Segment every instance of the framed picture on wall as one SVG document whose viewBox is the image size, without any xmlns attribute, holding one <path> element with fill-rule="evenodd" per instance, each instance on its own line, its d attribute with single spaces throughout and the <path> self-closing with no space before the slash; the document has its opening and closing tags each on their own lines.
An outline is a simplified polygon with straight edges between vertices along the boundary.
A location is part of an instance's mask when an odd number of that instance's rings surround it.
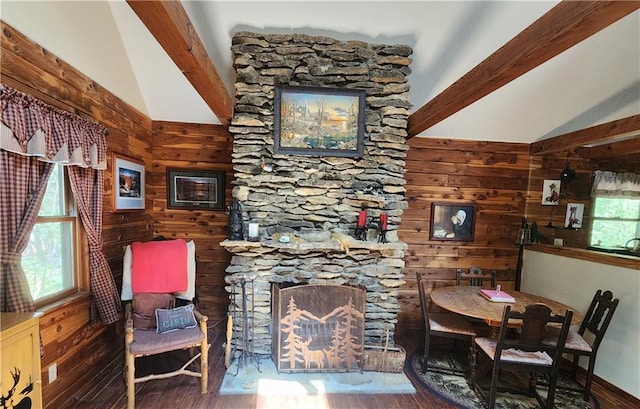
<svg viewBox="0 0 640 409">
<path fill-rule="evenodd" d="M 542 199 L 542 205 L 557 205 L 559 204 L 561 180 L 544 180 L 543 186 Z"/>
<path fill-rule="evenodd" d="M 565 228 L 570 228 L 577 229 L 582 227 L 582 224 L 584 212 L 584 204 L 578 203 L 568 203 L 567 206 L 565 218 Z"/>
<path fill-rule="evenodd" d="M 472 203 L 465 203 L 442 202 L 438 203 L 432 203 L 431 207 L 430 230 L 430 240 L 467 241 L 473 241 L 474 237 L 475 213 L 475 205 Z"/>
<path fill-rule="evenodd" d="M 113 185 L 114 207 L 114 211 L 136 211 L 145 209 L 145 171 L 143 162 L 135 159 L 113 153 Z"/>
<path fill-rule="evenodd" d="M 225 208 L 225 175 L 224 171 L 202 170 L 178 169 L 167 169 L 167 208 L 174 209 L 191 209 L 220 210 Z"/>
<path fill-rule="evenodd" d="M 364 90 L 340 88 L 276 86 L 274 101 L 274 148 L 276 154 L 289 154 L 323 156 L 358 157 L 362 156 L 364 143 L 364 123 L 366 103 Z"/>
</svg>

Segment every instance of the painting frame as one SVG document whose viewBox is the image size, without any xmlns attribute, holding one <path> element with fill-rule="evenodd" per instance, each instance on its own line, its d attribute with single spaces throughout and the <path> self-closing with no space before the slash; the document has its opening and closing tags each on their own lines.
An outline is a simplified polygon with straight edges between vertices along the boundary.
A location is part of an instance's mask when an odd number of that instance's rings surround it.
<svg viewBox="0 0 640 409">
<path fill-rule="evenodd" d="M 458 241 L 469 242 L 474 241 L 475 231 L 476 211 L 476 207 L 475 203 L 469 202 L 433 202 L 431 205 L 431 212 L 429 234 L 429 239 L 439 241 Z"/>
<path fill-rule="evenodd" d="M 561 180 L 549 180 L 545 179 L 543 183 L 542 198 L 542 205 L 547 206 L 555 206 L 559 205 L 560 195 Z"/>
<path fill-rule="evenodd" d="M 167 190 L 167 209 L 198 210 L 225 210 L 225 172 L 217 170 L 195 169 L 167 168 L 166 172 Z"/>
<path fill-rule="evenodd" d="M 362 157 L 364 149 L 366 91 L 361 89 L 276 85 L 274 96 L 274 153 L 279 154 L 288 154 L 318 156 L 353 157 Z"/>
<path fill-rule="evenodd" d="M 113 204 L 115 212 L 122 212 L 145 211 L 145 167 L 143 161 L 133 158 L 115 153 L 112 154 L 113 175 Z"/>
</svg>

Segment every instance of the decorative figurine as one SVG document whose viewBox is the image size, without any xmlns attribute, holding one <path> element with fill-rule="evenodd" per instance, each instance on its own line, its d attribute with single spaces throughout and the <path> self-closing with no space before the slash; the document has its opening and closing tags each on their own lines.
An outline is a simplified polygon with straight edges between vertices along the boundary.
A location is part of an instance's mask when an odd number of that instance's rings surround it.
<svg viewBox="0 0 640 409">
<path fill-rule="evenodd" d="M 231 204 L 229 208 L 229 220 L 230 240 L 244 240 L 243 231 L 243 222 L 242 211 L 241 206 L 237 199 L 234 199 Z"/>
</svg>

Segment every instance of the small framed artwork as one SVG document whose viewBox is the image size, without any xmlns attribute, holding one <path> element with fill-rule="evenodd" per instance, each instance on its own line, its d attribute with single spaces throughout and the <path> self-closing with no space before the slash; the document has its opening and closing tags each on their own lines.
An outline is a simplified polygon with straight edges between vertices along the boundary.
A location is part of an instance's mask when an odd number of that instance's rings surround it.
<svg viewBox="0 0 640 409">
<path fill-rule="evenodd" d="M 113 156 L 113 181 L 114 211 L 136 211 L 145 209 L 145 169 L 142 161 L 119 155 L 114 153 Z"/>
<path fill-rule="evenodd" d="M 336 88 L 280 86 L 276 86 L 274 101 L 274 148 L 276 154 L 289 154 L 323 156 L 362 157 L 364 144 L 365 90 Z"/>
<path fill-rule="evenodd" d="M 582 223 L 584 212 L 584 204 L 578 203 L 568 203 L 565 218 L 565 228 L 573 229 L 577 229 L 582 227 Z"/>
<path fill-rule="evenodd" d="M 542 196 L 542 205 L 558 205 L 560 197 L 560 180 L 544 180 Z"/>
<path fill-rule="evenodd" d="M 432 203 L 431 208 L 430 231 L 430 240 L 470 241 L 474 240 L 475 210 L 475 205 L 472 203 Z"/>
<path fill-rule="evenodd" d="M 174 209 L 194 209 L 219 210 L 225 208 L 225 174 L 223 171 L 201 170 L 177 169 L 167 169 L 167 208 Z"/>
</svg>

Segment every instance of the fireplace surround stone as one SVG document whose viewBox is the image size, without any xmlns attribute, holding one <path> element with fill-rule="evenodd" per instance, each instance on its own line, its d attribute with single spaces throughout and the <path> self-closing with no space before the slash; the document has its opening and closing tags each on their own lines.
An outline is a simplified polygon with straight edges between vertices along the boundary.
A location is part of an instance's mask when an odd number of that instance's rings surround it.
<svg viewBox="0 0 640 409">
<path fill-rule="evenodd" d="M 233 136 L 234 199 L 240 203 L 246 230 L 249 223 L 259 223 L 260 241 L 226 240 L 220 244 L 233 254 L 225 276 L 230 296 L 238 279 L 250 279 L 254 298 L 253 313 L 246 321 L 252 328 L 253 338 L 249 344 L 256 354 L 269 354 L 271 349 L 271 284 L 284 282 L 345 284 L 366 287 L 365 342 L 380 342 L 389 333 L 392 340 L 399 310 L 398 292 L 404 283 L 404 257 L 407 246 L 398 239 L 397 231 L 407 202 L 405 196 L 405 159 L 408 146 L 406 139 L 410 104 L 407 77 L 410 73 L 411 48 L 403 45 L 370 44 L 360 41 L 341 41 L 327 37 L 301 34 L 266 34 L 239 32 L 233 38 L 232 49 L 237 76 L 234 114 L 229 130 Z M 363 156 L 358 158 L 274 154 L 274 86 L 279 85 L 366 89 L 365 135 Z M 373 222 L 383 213 L 388 216 L 386 243 L 378 243 L 373 230 L 366 240 L 353 239 L 358 213 L 364 207 Z M 276 239 L 286 233 L 291 241 L 283 243 Z M 237 306 L 230 305 L 229 310 L 237 311 Z"/>
</svg>

